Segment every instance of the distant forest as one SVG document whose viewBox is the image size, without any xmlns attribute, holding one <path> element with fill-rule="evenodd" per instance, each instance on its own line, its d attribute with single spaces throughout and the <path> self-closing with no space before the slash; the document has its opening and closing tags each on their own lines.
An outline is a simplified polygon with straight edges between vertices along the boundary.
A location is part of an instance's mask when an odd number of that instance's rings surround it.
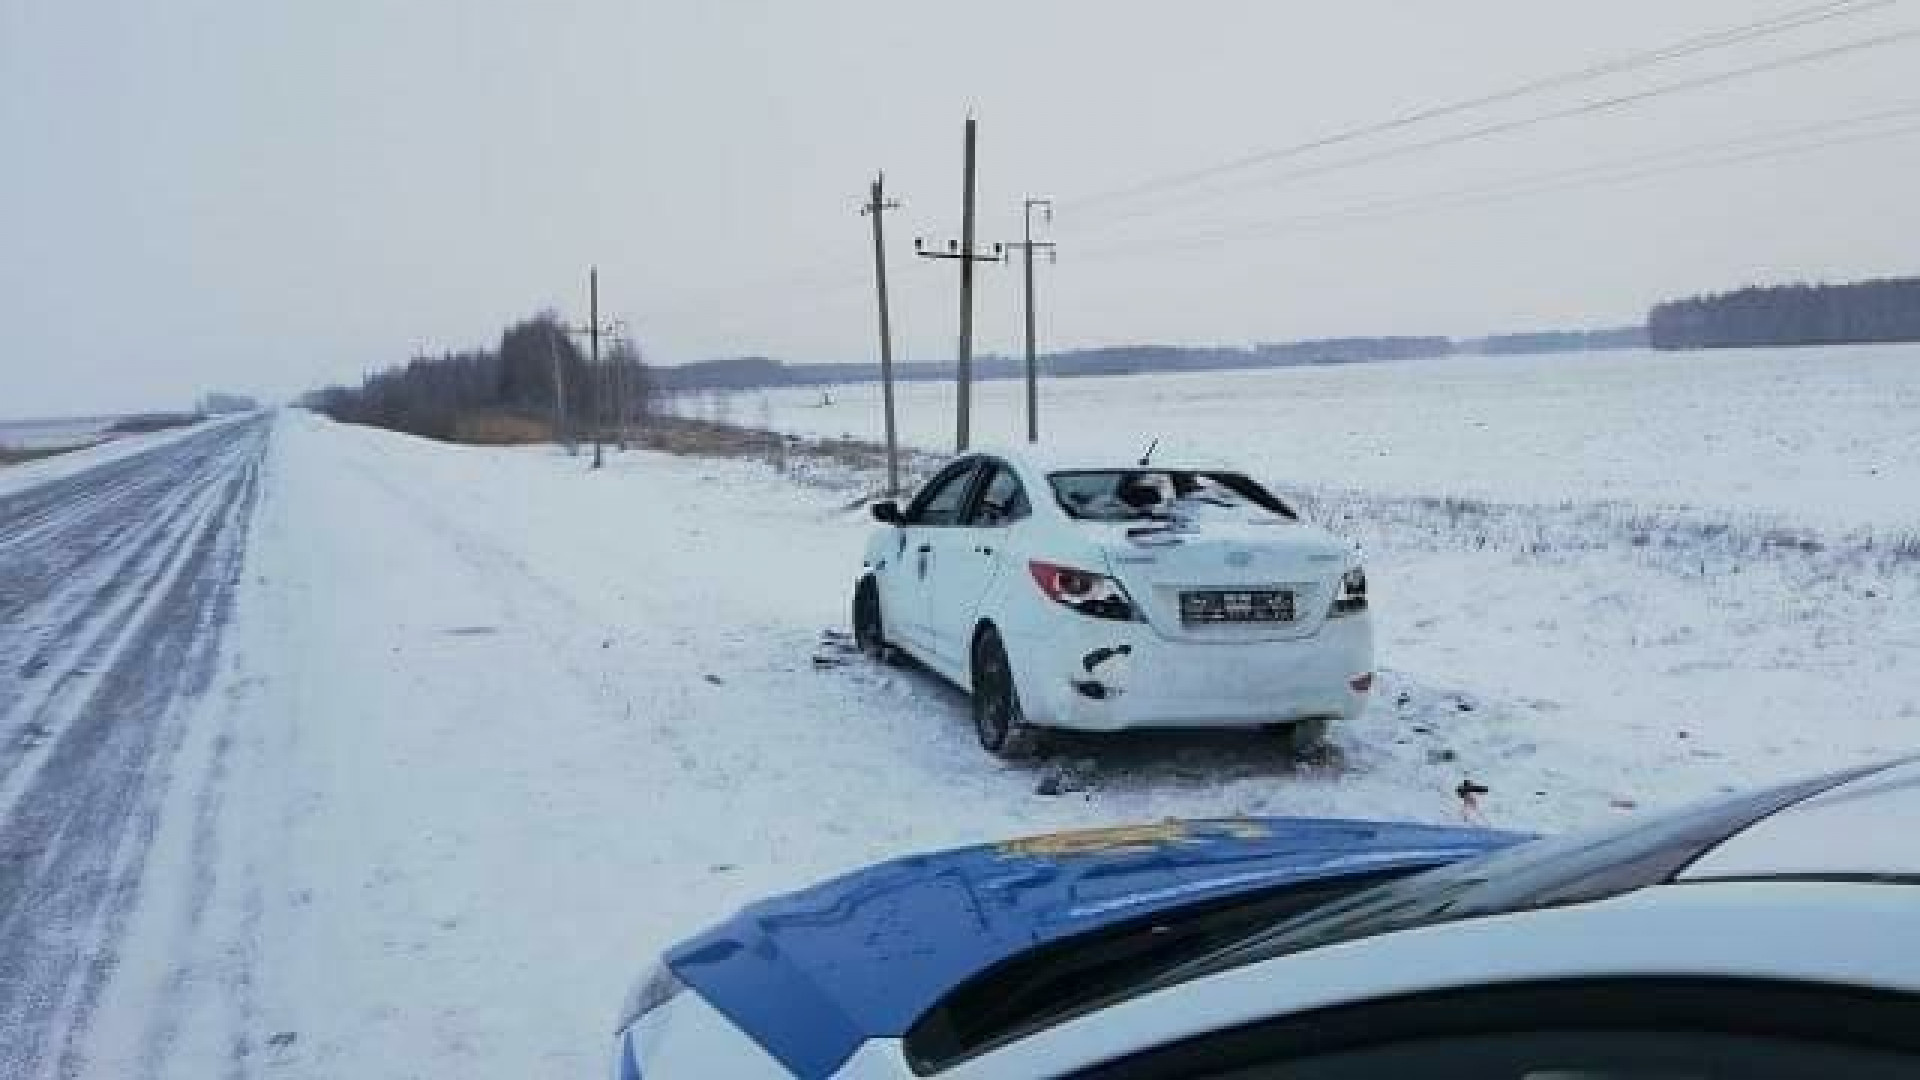
<svg viewBox="0 0 1920 1080">
<path fill-rule="evenodd" d="M 1248 347 L 1143 345 L 1069 350 L 1044 354 L 1039 362 L 1048 377 L 1086 377 L 1158 372 L 1218 371 L 1434 358 L 1455 355 L 1501 355 L 1643 348 L 1648 344 L 1643 327 L 1622 327 L 1602 330 L 1499 335 L 1465 340 L 1434 336 L 1356 337 L 1263 343 Z M 877 363 L 788 364 L 758 355 L 652 369 L 661 390 L 737 389 L 791 385 L 821 385 L 878 380 Z M 1019 357 L 988 355 L 975 358 L 976 379 L 1006 379 L 1022 377 L 1025 362 Z M 904 382 L 952 379 L 952 363 L 896 364 L 896 378 Z"/>
<path fill-rule="evenodd" d="M 439 440 L 488 443 L 567 441 L 610 429 L 617 419 L 644 416 L 652 382 L 635 345 L 622 339 L 606 348 L 600 371 L 593 371 L 582 351 L 553 315 L 546 314 L 514 324 L 503 333 L 497 350 L 477 349 L 419 358 L 366 376 L 359 386 L 332 386 L 306 395 L 302 404 L 342 422 L 365 424 Z M 623 413 L 615 407 L 623 397 L 628 407 Z"/>
<path fill-rule="evenodd" d="M 472 442 L 566 441 L 612 431 L 620 422 L 646 416 L 655 394 L 877 381 L 877 363 L 788 364 L 760 355 L 657 368 L 646 367 L 632 342 L 610 343 L 599 371 L 592 370 L 577 341 L 548 313 L 509 326 L 496 347 L 421 358 L 368 375 L 358 386 L 334 386 L 309 394 L 302 403 L 341 421 L 374 425 L 437 439 Z M 1800 284 L 1753 288 L 1662 303 L 1651 311 L 1647 325 L 1584 331 L 1553 331 L 1458 339 L 1439 336 L 1347 337 L 1228 346 L 1135 345 L 1058 351 L 1040 357 L 1041 373 L 1052 378 L 1279 368 L 1478 355 L 1546 354 L 1653 348 L 1671 350 L 1920 340 L 1920 276 L 1835 284 Z M 975 358 L 976 379 L 1018 379 L 1025 369 L 1019 357 L 988 355 Z M 954 375 L 951 361 L 895 365 L 901 381 L 946 380 Z M 239 408 L 251 403 L 223 397 L 218 404 Z"/>
<path fill-rule="evenodd" d="M 1673 301 L 1655 307 L 1649 315 L 1649 338 L 1655 349 L 1687 349 L 1819 345 L 1920 340 L 1920 278 L 1905 277 L 1836 284 L 1801 284 L 1747 288 L 1732 292 Z"/>
</svg>

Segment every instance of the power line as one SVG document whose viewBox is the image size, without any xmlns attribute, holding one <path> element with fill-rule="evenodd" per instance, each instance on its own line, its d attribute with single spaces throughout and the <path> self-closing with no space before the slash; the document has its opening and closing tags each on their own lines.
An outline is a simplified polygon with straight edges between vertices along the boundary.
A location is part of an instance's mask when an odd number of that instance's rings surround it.
<svg viewBox="0 0 1920 1080">
<path fill-rule="evenodd" d="M 1255 167 L 1545 91 L 1558 89 L 1891 6 L 1900 0 L 1841 0 L 1800 8 L 1765 19 L 1704 34 L 1572 71 L 1531 81 L 1493 94 L 1428 108 L 1292 146 L 1246 156 L 1211 167 L 1150 179 L 1129 187 L 1063 201 L 1062 205 L 1084 206 L 1186 187 L 1210 177 Z M 1735 69 L 1674 82 L 1317 165 L 1260 181 L 1259 186 L 1274 186 L 1585 115 L 1611 111 L 1656 98 L 1703 89 L 1755 75 L 1816 62 L 1920 37 L 1920 27 L 1785 56 Z M 788 301 L 749 315 L 747 321 L 758 322 L 769 316 L 788 314 L 863 285 L 861 278 L 815 273 L 789 276 L 779 283 L 790 286 Z M 1173 209 L 1163 206 L 1092 222 L 1086 230 L 1108 228 Z M 1282 227 L 1327 219 L 1323 215 L 1274 223 Z M 673 305 L 676 312 L 704 306 L 705 297 L 695 297 L 692 304 Z M 716 301 L 731 288 L 709 293 Z M 734 289 L 752 288 L 745 282 Z"/>
<path fill-rule="evenodd" d="M 1912 28 L 1769 60 L 1728 71 L 1709 74 L 1511 120 L 1494 123 L 1414 143 L 1404 144 L 1286 173 L 1262 182 L 1260 187 L 1273 187 L 1426 151 L 1479 140 L 1551 122 L 1610 111 L 1658 98 L 1724 84 L 1751 76 L 1812 63 L 1920 37 L 1920 28 Z M 1137 212 L 1101 223 L 1107 227 L 1159 213 L 1165 210 Z"/>
<path fill-rule="evenodd" d="M 1284 147 L 1250 154 L 1212 166 L 1148 179 L 1127 187 L 1062 201 L 1076 208 L 1187 186 L 1223 173 L 1240 171 L 1538 93 L 1563 88 L 1662 63 L 1890 6 L 1898 0 L 1841 0 L 1798 9 L 1752 23 L 1719 30 L 1572 71 L 1544 77 L 1483 96 L 1417 110 L 1396 117 Z"/>
<path fill-rule="evenodd" d="M 1502 193 L 1515 188 L 1531 188 L 1540 184 L 1568 180 L 1598 173 L 1611 174 L 1631 167 L 1778 141 L 1920 113 L 1920 101 L 1898 107 L 1708 144 L 1675 148 L 1480 185 L 1372 201 L 1336 211 L 1241 224 L 1173 238 L 1168 242 L 1179 247 L 1236 239 L 1243 236 L 1262 235 L 1272 229 L 1307 222 L 1317 222 L 1404 208 L 1420 209 L 1430 204 L 1444 204 L 1461 199 Z M 1131 247 L 1131 243 L 1124 245 L 1115 244 L 1091 249 L 1088 256 L 1094 258 Z"/>
<path fill-rule="evenodd" d="M 1390 219 L 1430 211 L 1440 211 L 1497 203 L 1530 196 L 1638 180 L 1655 176 L 1776 158 L 1844 145 L 1887 139 L 1920 132 L 1920 125 L 1909 125 L 1792 145 L 1730 154 L 1725 151 L 1920 113 L 1920 102 L 1907 106 L 1759 136 L 1750 136 L 1715 144 L 1665 151 L 1471 188 L 1371 202 L 1319 214 L 1305 215 L 1178 238 L 1152 249 L 1155 255 L 1191 250 L 1200 250 L 1239 240 L 1316 227 Z M 1088 258 L 1097 260 L 1105 253 L 1129 252 L 1136 248 L 1117 246 L 1089 251 Z M 1664 160 L 1667 164 L 1633 168 Z"/>
</svg>

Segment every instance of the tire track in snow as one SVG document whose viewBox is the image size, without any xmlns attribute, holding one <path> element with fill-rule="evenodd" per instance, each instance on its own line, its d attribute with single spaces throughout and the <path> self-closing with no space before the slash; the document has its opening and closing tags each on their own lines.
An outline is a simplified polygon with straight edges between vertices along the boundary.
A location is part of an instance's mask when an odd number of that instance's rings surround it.
<svg viewBox="0 0 1920 1080">
<path fill-rule="evenodd" d="M 191 479 L 217 456 L 236 452 L 228 433 L 218 428 L 0 500 L 0 644 L 5 667 L 0 667 L 0 740 L 13 747 L 22 733 L 5 726 L 28 716 L 20 701 L 54 682 L 39 675 L 77 667 L 57 655 L 86 641 L 88 629 L 98 629 L 103 589 L 121 590 L 146 579 L 141 565 L 176 528 L 185 504 L 206 499 L 210 493 Z M 80 577 L 100 582 L 92 588 L 78 587 Z M 41 521 L 46 527 L 22 527 L 28 519 Z"/>
<path fill-rule="evenodd" d="M 174 749 L 182 736 L 186 703 L 206 689 L 237 577 L 269 421 L 259 418 L 219 428 L 0 500 L 0 522 L 19 548 L 14 520 L 30 519 L 31 559 L 9 552 L 5 588 L 0 655 L 33 641 L 47 660 L 30 674 L 0 672 L 9 701 L 21 702 L 20 679 L 44 679 L 63 690 L 36 698 L 34 728 L 45 735 L 35 753 L 15 761 L 6 785 L 18 795 L 0 823 L 0 1075 L 26 1078 L 80 1075 L 84 1039 L 95 1005 L 117 962 L 117 938 L 138 891 Z M 67 616 L 51 632 L 21 616 L 52 607 Z M 16 708 L 0 716 L 0 725 L 14 727 Z M 116 551 L 138 536 L 135 552 Z"/>
</svg>

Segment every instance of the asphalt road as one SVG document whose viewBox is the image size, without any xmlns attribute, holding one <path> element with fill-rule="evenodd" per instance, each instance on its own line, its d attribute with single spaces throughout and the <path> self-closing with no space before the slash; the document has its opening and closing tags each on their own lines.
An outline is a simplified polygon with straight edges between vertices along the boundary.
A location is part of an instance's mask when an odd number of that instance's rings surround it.
<svg viewBox="0 0 1920 1080">
<path fill-rule="evenodd" d="M 262 416 L 214 426 L 173 442 L 0 498 L 0 1077 L 73 1076 L 82 1072 L 85 1037 L 120 955 L 123 932 L 139 890 L 165 789 L 192 705 L 209 687 L 237 583 L 271 422 Z"/>
</svg>

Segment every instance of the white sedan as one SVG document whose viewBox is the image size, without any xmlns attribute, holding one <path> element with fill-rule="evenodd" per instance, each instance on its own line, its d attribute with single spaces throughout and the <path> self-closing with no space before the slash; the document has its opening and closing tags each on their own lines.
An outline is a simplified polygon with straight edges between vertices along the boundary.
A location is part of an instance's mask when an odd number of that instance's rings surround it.
<svg viewBox="0 0 1920 1080">
<path fill-rule="evenodd" d="M 1607 831 L 1536 840 L 1491 831 L 1313 819 L 1232 819 L 1066 834 L 904 858 L 757 904 L 671 950 L 630 996 L 618 1027 L 612 1075 L 621 1080 L 686 1077 L 994 1080 L 1025 1077 L 1367 1080 L 1908 1080 L 1920 1072 L 1920 760 L 1861 768 L 1617 824 Z"/>
<path fill-rule="evenodd" d="M 1243 471 L 1192 462 L 1044 461 L 1030 454 L 984 452 L 959 457 L 928 482 L 904 509 L 892 501 L 874 504 L 873 515 L 886 525 L 871 538 L 852 602 L 857 643 L 874 655 L 900 649 L 971 693 L 979 741 L 991 753 L 1014 759 L 1034 753 L 1045 728 L 1099 731 L 1162 727 L 1278 727 L 1303 750 L 1320 742 L 1330 720 L 1350 720 L 1363 710 L 1374 674 L 1365 574 L 1349 544 L 1307 522 Z"/>
</svg>

